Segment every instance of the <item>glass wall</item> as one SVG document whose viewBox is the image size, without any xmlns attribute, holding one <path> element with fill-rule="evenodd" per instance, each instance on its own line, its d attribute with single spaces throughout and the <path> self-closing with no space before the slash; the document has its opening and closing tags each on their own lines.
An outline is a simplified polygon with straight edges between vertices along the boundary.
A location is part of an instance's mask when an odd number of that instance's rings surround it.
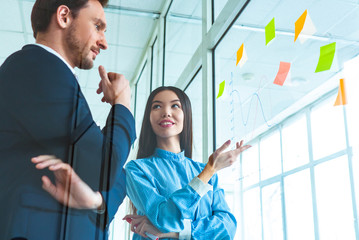
<svg viewBox="0 0 359 240">
<path fill-rule="evenodd" d="M 279 128 L 270 133 L 266 133 L 252 141 L 253 148 L 242 155 L 241 176 L 243 180 L 241 195 L 244 202 L 243 206 L 244 214 L 239 219 L 245 232 L 236 237 L 240 239 L 253 239 L 259 228 L 263 229 L 262 239 L 319 239 L 346 239 L 356 239 L 355 233 L 357 226 L 353 220 L 356 213 L 354 189 L 354 182 L 350 180 L 353 175 L 349 168 L 352 163 L 350 156 L 345 146 L 333 150 L 327 147 L 322 153 L 322 157 L 315 159 L 314 152 L 320 150 L 321 146 L 311 144 L 314 135 L 311 127 L 315 121 L 325 122 L 340 129 L 345 127 L 346 123 L 343 119 L 343 107 L 332 107 L 336 97 L 336 93 L 310 106 L 279 124 Z M 247 195 L 252 195 L 256 189 L 257 196 L 261 203 L 251 205 L 251 210 L 258 213 L 262 227 L 253 221 L 253 216 L 246 215 L 246 208 L 248 204 L 246 200 Z M 268 158 L 272 158 L 273 165 L 277 165 L 277 147 L 279 151 L 279 170 L 265 171 L 268 167 Z M 324 141 L 328 142 L 333 140 L 329 137 Z M 325 108 L 327 114 L 320 114 Z M 278 169 L 278 167 L 272 167 L 268 169 Z M 343 121 L 337 122 L 338 117 Z M 329 113 L 331 118 L 326 117 Z"/>
<path fill-rule="evenodd" d="M 202 0 L 173 0 L 165 21 L 165 55 L 164 66 L 165 70 L 164 79 L 164 85 L 174 85 L 199 45 L 201 41 L 202 31 Z"/>
<path fill-rule="evenodd" d="M 151 88 L 151 92 L 159 86 L 160 86 L 159 81 L 160 83 L 159 74 L 160 69 L 159 56 L 159 42 L 157 38 L 156 38 L 152 46 L 152 69 Z"/>
<path fill-rule="evenodd" d="M 145 63 L 142 70 L 138 80 L 136 84 L 136 88 L 135 111 L 134 115 L 136 123 L 137 140 L 135 141 L 138 141 L 139 135 L 141 131 L 141 127 L 145 109 L 146 104 L 148 97 L 150 93 L 150 77 L 149 73 L 150 67 L 145 61 Z"/>
<path fill-rule="evenodd" d="M 185 92 L 188 96 L 191 102 L 192 110 L 193 140 L 193 146 L 192 159 L 199 162 L 204 162 L 202 155 L 202 111 L 202 72 L 200 69 L 188 86 L 186 87 Z"/>
<path fill-rule="evenodd" d="M 311 239 L 315 240 L 348 239 L 359 239 L 359 227 L 357 217 L 359 201 L 359 116 L 357 108 L 359 101 L 359 27 L 359 5 L 357 0 L 254 0 L 248 1 L 226 0 L 119 1 L 111 0 L 105 11 L 109 28 L 106 34 L 110 50 L 101 52 L 97 59 L 95 68 L 89 71 L 76 70 L 80 85 L 90 107 L 94 119 L 99 126 L 104 126 L 111 105 L 100 104 L 101 96 L 96 93 L 99 80 L 97 67 L 101 64 L 109 71 L 123 73 L 130 82 L 132 89 L 133 112 L 136 122 L 136 131 L 139 138 L 146 100 L 152 90 L 162 85 L 174 85 L 184 90 L 191 100 L 193 116 L 193 160 L 206 163 L 208 156 L 202 156 L 205 151 L 212 152 L 230 138 L 232 142 L 230 149 L 235 149 L 235 142 L 242 140 L 253 146 L 243 153 L 234 165 L 218 172 L 220 185 L 224 189 L 227 202 L 237 221 L 236 240 L 259 239 Z M 0 33 L 7 35 L 0 40 L 0 64 L 13 52 L 34 41 L 29 20 L 34 1 L 26 0 L 8 1 L 0 0 L 6 8 L 0 10 L 1 16 Z M 128 226 L 121 219 L 127 212 L 127 204 L 122 204 L 110 228 L 111 239 L 129 239 Z M 347 106 L 332 106 L 346 97 L 348 101 Z M 208 32 L 201 31 L 206 24 L 210 24 Z M 340 87 L 340 79 L 344 79 L 346 87 Z M 135 146 L 129 159 L 135 159 Z M 213 24 L 205 22 L 213 17 Z M 207 133 L 208 139 L 202 138 Z"/>
<path fill-rule="evenodd" d="M 229 0 L 212 0 L 213 7 L 214 11 L 214 19 L 217 19 L 218 16 L 221 12 L 228 1 Z"/>
<path fill-rule="evenodd" d="M 237 141 L 243 139 L 251 144 L 252 148 L 243 153 L 238 170 L 223 170 L 219 174 L 228 198 L 240 199 L 239 208 L 234 202 L 231 206 L 240 225 L 235 239 L 358 239 L 357 210 L 353 164 L 357 166 L 357 160 L 351 156 L 351 146 L 347 141 L 355 131 L 348 130 L 346 111 L 342 106 L 333 106 L 338 98 L 339 78 L 353 78 L 352 74 L 344 74 L 346 62 L 359 54 L 359 46 L 353 36 L 358 34 L 358 29 L 351 24 L 353 18 L 359 18 L 358 4 L 350 1 L 307 1 L 299 3 L 292 1 L 249 1 L 244 10 L 227 30 L 214 49 L 214 77 L 216 147 L 221 146 L 228 138 Z M 305 34 L 294 41 L 296 35 L 295 24 L 303 13 L 307 17 L 303 27 Z M 327 59 L 329 66 L 323 71 L 317 69 L 323 59 Z M 268 25 L 273 20 L 275 24 L 273 30 L 274 38 L 268 41 L 270 33 Z M 323 56 L 323 47 L 333 43 L 336 47 Z M 283 78 L 282 63 L 288 63 L 290 67 Z M 334 17 L 342 12 L 347 12 L 341 18 Z M 316 33 L 308 32 L 308 25 L 313 31 L 313 25 Z M 283 84 L 278 84 L 278 79 L 284 80 Z M 237 185 L 232 179 L 239 179 Z M 329 20 L 326 16 L 333 16 Z M 357 136 L 353 141 L 357 142 Z"/>
</svg>

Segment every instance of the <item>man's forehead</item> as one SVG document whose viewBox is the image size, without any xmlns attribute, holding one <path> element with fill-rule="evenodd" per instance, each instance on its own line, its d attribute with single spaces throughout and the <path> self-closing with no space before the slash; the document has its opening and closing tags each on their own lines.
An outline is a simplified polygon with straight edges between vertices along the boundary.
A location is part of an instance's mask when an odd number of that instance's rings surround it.
<svg viewBox="0 0 359 240">
<path fill-rule="evenodd" d="M 87 12 L 87 14 L 91 14 L 91 18 L 100 23 L 106 27 L 107 23 L 106 22 L 105 13 L 103 8 L 101 4 L 98 0 L 89 0 L 85 8 L 81 9 L 85 12 Z"/>
</svg>

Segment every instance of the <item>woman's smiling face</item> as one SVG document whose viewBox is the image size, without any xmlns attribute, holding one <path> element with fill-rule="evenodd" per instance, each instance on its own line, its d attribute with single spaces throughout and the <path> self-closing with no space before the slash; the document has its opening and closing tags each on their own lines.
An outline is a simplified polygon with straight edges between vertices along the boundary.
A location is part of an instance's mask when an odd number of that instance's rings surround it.
<svg viewBox="0 0 359 240">
<path fill-rule="evenodd" d="M 177 95 L 173 91 L 165 90 L 158 93 L 154 98 L 152 102 L 151 110 L 150 115 L 150 122 L 153 130 L 157 137 L 157 141 L 167 141 L 173 138 L 180 140 L 180 134 L 183 129 L 184 114 L 183 112 L 181 103 Z"/>
</svg>

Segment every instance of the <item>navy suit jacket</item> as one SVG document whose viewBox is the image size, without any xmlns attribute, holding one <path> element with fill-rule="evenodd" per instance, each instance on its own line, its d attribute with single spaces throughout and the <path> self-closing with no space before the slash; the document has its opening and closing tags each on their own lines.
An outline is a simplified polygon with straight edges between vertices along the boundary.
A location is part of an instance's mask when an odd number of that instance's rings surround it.
<svg viewBox="0 0 359 240">
<path fill-rule="evenodd" d="M 126 187 L 123 166 L 126 161 L 131 145 L 135 139 L 135 128 L 134 119 L 128 108 L 118 104 L 113 106 L 108 117 L 105 128 L 101 131 L 93 121 L 88 105 L 72 72 L 61 59 L 37 45 L 25 45 L 23 49 L 9 56 L 0 68 L 0 229 L 0 239 L 4 240 L 21 237 L 31 240 L 72 239 L 76 240 L 107 239 L 107 227 L 126 195 Z M 91 210 L 80 210 L 70 209 L 60 204 L 42 189 L 41 175 L 46 175 L 53 180 L 53 173 L 48 170 L 37 170 L 31 161 L 32 157 L 44 154 L 51 154 L 71 164 L 80 177 L 95 191 L 101 191 L 107 205 L 105 214 L 97 214 Z"/>
</svg>

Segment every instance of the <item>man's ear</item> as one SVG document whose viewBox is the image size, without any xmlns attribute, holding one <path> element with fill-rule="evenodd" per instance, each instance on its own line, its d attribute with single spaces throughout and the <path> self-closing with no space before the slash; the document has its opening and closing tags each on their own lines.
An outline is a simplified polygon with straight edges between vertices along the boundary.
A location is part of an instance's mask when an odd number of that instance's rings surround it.
<svg viewBox="0 0 359 240">
<path fill-rule="evenodd" d="M 70 25 L 73 18 L 72 17 L 70 9 L 65 5 L 62 5 L 57 8 L 56 16 L 56 20 L 60 28 L 66 28 Z"/>
</svg>

